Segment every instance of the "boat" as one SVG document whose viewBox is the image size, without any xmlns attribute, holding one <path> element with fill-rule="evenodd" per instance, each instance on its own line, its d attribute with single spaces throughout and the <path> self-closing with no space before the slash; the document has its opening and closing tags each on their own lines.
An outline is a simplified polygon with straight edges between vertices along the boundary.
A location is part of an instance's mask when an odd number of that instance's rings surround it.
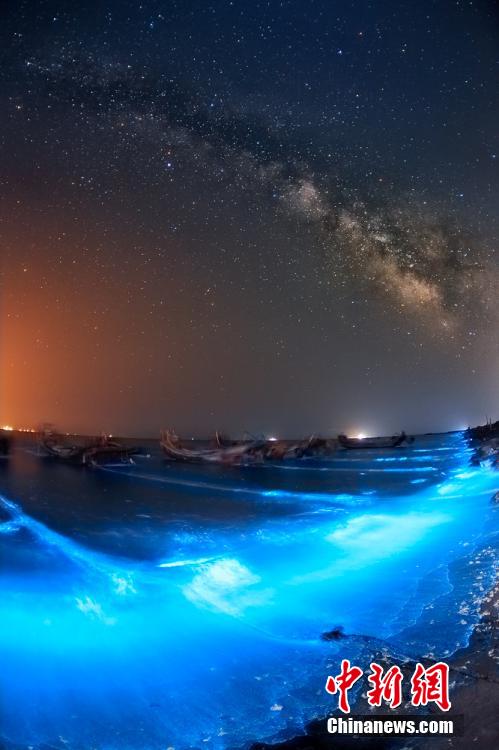
<svg viewBox="0 0 499 750">
<path fill-rule="evenodd" d="M 413 442 L 413 438 L 409 438 L 403 430 L 399 435 L 395 435 L 390 438 L 349 438 L 343 434 L 338 435 L 338 440 L 339 446 L 345 449 L 390 449 L 399 447 L 405 443 Z"/>
<path fill-rule="evenodd" d="M 83 454 L 82 461 L 83 465 L 91 465 L 96 466 L 102 463 L 118 462 L 127 463 L 133 463 L 133 457 L 137 455 L 141 452 L 140 448 L 132 446 L 126 446 L 121 443 L 112 440 L 107 435 L 103 434 L 98 442 L 86 446 Z"/>
<path fill-rule="evenodd" d="M 265 454 L 265 458 L 269 460 L 295 460 L 307 458 L 319 458 L 329 455 L 335 451 L 337 444 L 335 440 L 323 438 L 313 435 L 308 438 L 297 442 L 284 441 L 268 442 Z"/>
<path fill-rule="evenodd" d="M 338 444 L 335 439 L 327 438 L 323 438 L 312 434 L 307 440 L 302 442 L 299 446 L 299 457 L 309 458 L 316 457 L 322 457 L 330 455 L 337 449 Z"/>
<path fill-rule="evenodd" d="M 171 430 L 166 430 L 161 433 L 160 445 L 163 451 L 168 458 L 179 462 L 190 463 L 231 464 L 252 463 L 263 459 L 263 449 L 265 444 L 257 442 L 237 444 L 231 447 L 222 447 L 203 449 L 192 449 L 183 447 L 177 435 Z"/>
<path fill-rule="evenodd" d="M 40 446 L 48 456 L 68 463 L 86 466 L 94 466 L 103 461 L 107 462 L 114 461 L 131 461 L 133 456 L 140 452 L 139 448 L 125 446 L 120 443 L 111 440 L 108 436 L 104 435 L 83 445 L 70 444 L 59 434 L 52 429 L 44 429 L 40 439 Z"/>
<path fill-rule="evenodd" d="M 242 444 L 242 441 L 240 442 L 233 440 L 223 433 L 217 430 L 215 433 L 214 441 L 217 448 L 227 448 L 236 446 Z"/>
<path fill-rule="evenodd" d="M 485 425 L 480 425 L 473 428 L 468 428 L 465 435 L 470 439 L 476 441 L 488 441 L 492 439 L 499 438 L 499 420 L 493 423 L 492 420 L 488 419 Z"/>
<path fill-rule="evenodd" d="M 312 435 L 306 439 L 295 442 L 287 440 L 278 440 L 274 438 L 256 437 L 247 433 L 245 438 L 240 441 L 233 440 L 216 430 L 213 443 L 216 449 L 239 448 L 258 450 L 260 458 L 266 461 L 283 461 L 326 456 L 334 453 L 337 448 L 337 440 Z"/>
<path fill-rule="evenodd" d="M 85 446 L 70 444 L 59 434 L 51 430 L 46 430 L 41 434 L 40 441 L 40 446 L 45 453 L 50 457 L 71 463 L 84 463 L 83 458 L 85 450 Z"/>
</svg>

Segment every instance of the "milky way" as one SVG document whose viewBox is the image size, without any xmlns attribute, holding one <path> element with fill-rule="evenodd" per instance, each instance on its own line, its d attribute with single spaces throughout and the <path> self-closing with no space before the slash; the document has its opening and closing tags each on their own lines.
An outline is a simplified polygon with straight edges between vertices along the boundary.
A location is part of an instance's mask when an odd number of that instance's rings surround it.
<svg viewBox="0 0 499 750">
<path fill-rule="evenodd" d="M 162 75 L 153 78 L 145 72 L 135 71 L 116 63 L 98 64 L 92 57 L 88 60 L 65 56 L 45 66 L 35 60 L 25 61 L 31 84 L 36 90 L 40 76 L 48 97 L 58 104 L 68 105 L 88 118 L 88 111 L 94 114 L 97 126 L 120 132 L 120 137 L 133 141 L 150 140 L 157 148 L 158 161 L 163 152 L 181 151 L 194 163 L 202 161 L 230 173 L 233 179 L 246 182 L 276 197 L 283 208 L 317 229 L 318 235 L 328 248 L 322 273 L 359 275 L 385 292 L 410 313 L 415 312 L 434 326 L 436 313 L 441 328 L 445 329 L 459 322 L 475 324 L 482 319 L 476 313 L 489 313 L 497 323 L 493 304 L 499 278 L 479 238 L 450 223 L 445 217 L 427 209 L 416 200 L 385 196 L 383 188 L 357 184 L 344 168 L 332 181 L 330 175 L 313 172 L 313 163 L 308 164 L 294 156 L 294 144 L 274 131 L 271 123 L 221 105 L 214 114 L 202 97 L 184 87 L 174 78 Z"/>
</svg>

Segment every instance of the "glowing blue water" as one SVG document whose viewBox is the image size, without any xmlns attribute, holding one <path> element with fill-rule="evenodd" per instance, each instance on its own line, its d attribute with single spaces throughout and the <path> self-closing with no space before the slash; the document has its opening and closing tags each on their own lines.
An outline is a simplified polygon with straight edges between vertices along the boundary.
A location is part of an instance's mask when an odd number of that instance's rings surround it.
<svg viewBox="0 0 499 750">
<path fill-rule="evenodd" d="M 35 458 L 15 457 L 14 465 L 0 477 L 3 496 L 0 501 L 0 619 L 2 626 L 0 649 L 1 737 L 13 746 L 159 750 L 191 747 L 226 748 L 277 735 L 292 736 L 312 717 L 323 714 L 332 703 L 323 690 L 325 678 L 344 656 L 365 663 L 380 641 L 354 637 L 336 644 L 320 641 L 320 633 L 341 623 L 348 633 L 386 639 L 400 654 L 445 656 L 466 641 L 494 572 L 498 545 L 499 511 L 489 500 L 498 487 L 497 475 L 485 468 L 469 468 L 467 449 L 461 435 L 418 441 L 413 450 L 348 456 L 281 467 L 236 470 L 166 467 L 154 460 L 125 469 L 114 467 L 95 473 L 37 464 Z"/>
</svg>

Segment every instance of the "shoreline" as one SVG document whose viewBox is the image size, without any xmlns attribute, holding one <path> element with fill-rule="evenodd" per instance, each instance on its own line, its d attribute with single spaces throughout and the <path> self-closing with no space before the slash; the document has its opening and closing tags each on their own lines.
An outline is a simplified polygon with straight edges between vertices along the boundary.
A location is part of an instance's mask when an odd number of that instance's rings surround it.
<svg viewBox="0 0 499 750">
<path fill-rule="evenodd" d="M 449 684 L 452 707 L 448 716 L 463 716 L 463 736 L 447 737 L 443 736 L 411 737 L 356 737 L 352 735 L 332 735 L 327 732 L 326 726 L 327 718 L 315 719 L 308 723 L 303 734 L 287 740 L 276 742 L 257 742 L 250 745 L 250 750 L 351 750 L 390 750 L 394 748 L 406 750 L 441 750 L 448 748 L 459 750 L 498 750 L 499 746 L 499 569 L 496 574 L 494 583 L 482 600 L 480 620 L 474 626 L 467 645 L 457 650 L 446 661 L 449 666 Z M 399 713 L 406 715 L 417 712 L 411 705 L 406 704 L 391 712 L 386 706 L 375 709 L 368 706 L 364 692 L 355 702 L 350 717 L 392 713 L 395 719 Z M 381 656 L 375 658 L 386 667 L 398 662 L 387 658 L 386 647 Z M 411 673 L 415 660 L 401 664 L 397 657 L 405 677 Z M 446 714 L 431 706 L 426 711 L 433 718 L 445 718 Z M 421 659 L 422 663 L 432 664 L 429 659 Z M 343 716 L 337 710 L 330 715 Z"/>
</svg>

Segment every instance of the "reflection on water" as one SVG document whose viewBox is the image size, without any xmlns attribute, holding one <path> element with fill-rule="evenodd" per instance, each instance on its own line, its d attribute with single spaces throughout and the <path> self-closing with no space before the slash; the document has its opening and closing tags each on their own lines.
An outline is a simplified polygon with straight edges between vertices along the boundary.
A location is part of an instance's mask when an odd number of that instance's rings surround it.
<svg viewBox="0 0 499 750">
<path fill-rule="evenodd" d="M 465 643 L 494 570 L 499 512 L 489 501 L 497 486 L 497 476 L 484 468 L 469 468 L 469 452 L 461 435 L 423 438 L 406 450 L 346 454 L 294 464 L 236 469 L 167 465 L 159 455 L 139 459 L 135 466 L 110 466 L 93 472 L 42 461 L 21 445 L 9 463 L 0 466 L 0 615 L 3 627 L 0 648 L 1 733 L 7 747 L 130 748 L 148 750 L 191 747 L 224 748 L 277 735 L 292 736 L 312 717 L 323 714 L 332 703 L 323 689 L 326 676 L 344 656 L 365 663 L 370 655 L 368 641 L 354 638 L 334 643 L 319 640 L 321 633 L 341 624 L 347 633 L 386 639 L 400 654 L 445 656 Z"/>
</svg>

